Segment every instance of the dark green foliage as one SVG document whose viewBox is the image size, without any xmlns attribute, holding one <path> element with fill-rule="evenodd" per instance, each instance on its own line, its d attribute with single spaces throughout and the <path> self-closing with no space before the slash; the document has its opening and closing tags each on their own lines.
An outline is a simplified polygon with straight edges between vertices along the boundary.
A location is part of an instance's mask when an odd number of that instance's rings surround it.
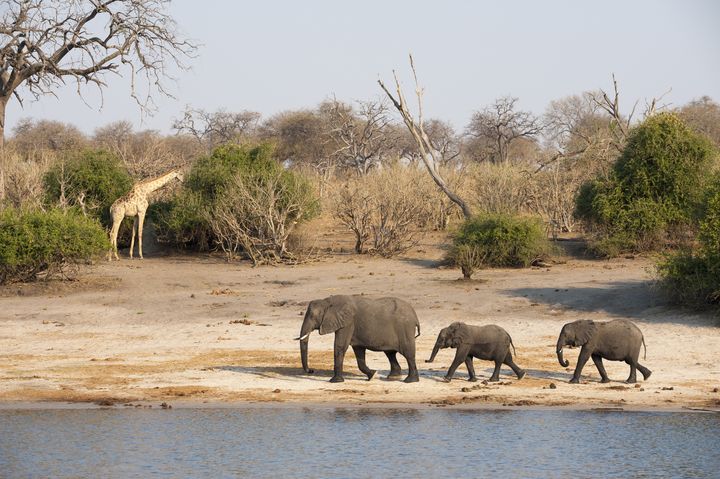
<svg viewBox="0 0 720 479">
<path fill-rule="evenodd" d="M 599 235 L 593 246 L 600 255 L 610 256 L 628 250 L 641 251 L 654 249 L 663 244 L 673 233 L 685 231 L 692 228 L 695 213 L 700 202 L 708 172 L 712 167 L 716 156 L 712 145 L 704 138 L 690 130 L 677 116 L 671 113 L 660 113 L 649 118 L 633 131 L 622 154 L 613 167 L 609 179 L 592 181 L 582 186 L 577 196 L 575 214 L 586 222 Z"/>
<path fill-rule="evenodd" d="M 44 202 L 49 207 L 57 206 L 64 201 L 66 205 L 79 205 L 79 197 L 87 208 L 87 213 L 99 219 L 104 226 L 111 227 L 109 208 L 116 199 L 129 191 L 132 186 L 132 179 L 120 161 L 112 154 L 103 150 L 85 150 L 68 156 L 53 166 L 46 174 L 43 180 L 45 193 Z"/>
<path fill-rule="evenodd" d="M 716 175 L 710 186 L 707 190 L 701 210 L 701 218 L 699 228 L 699 247 L 694 251 L 689 250 L 668 256 L 658 266 L 658 270 L 661 277 L 661 286 L 676 302 L 695 307 L 701 307 L 711 305 L 720 306 L 720 175 Z"/>
<path fill-rule="evenodd" d="M 464 277 L 469 278 L 474 270 L 483 267 L 527 267 L 535 261 L 550 256 L 551 247 L 547 239 L 542 223 L 539 219 L 498 214 L 486 214 L 477 216 L 464 222 L 454 236 L 453 245 L 450 252 L 450 259 L 463 270 Z"/>
<path fill-rule="evenodd" d="M 60 275 L 65 276 L 79 265 L 95 256 L 108 251 L 109 245 L 106 233 L 97 221 L 87 217 L 72 209 L 66 211 L 55 209 L 47 211 L 25 211 L 9 208 L 0 213 L 0 283 L 32 280 L 42 273 L 46 273 L 46 278 Z"/>
<path fill-rule="evenodd" d="M 294 224 L 310 218 L 318 213 L 318 203 L 307 180 L 295 173 L 285 170 L 273 157 L 273 147 L 267 143 L 254 147 L 235 145 L 226 145 L 216 148 L 211 155 L 197 160 L 187 176 L 182 189 L 172 201 L 153 205 L 150 213 L 156 225 L 160 238 L 178 247 L 199 250 L 206 250 L 219 246 L 226 248 L 218 237 L 219 223 L 210 224 L 218 211 L 231 215 L 250 204 L 236 205 L 231 209 L 232 201 L 248 201 L 247 194 L 249 190 L 266 196 L 257 200 L 267 201 L 270 194 L 271 202 L 265 210 L 273 210 L 273 214 L 289 208 L 288 201 L 303 202 L 300 208 L 294 209 L 298 214 L 281 215 L 284 229 L 291 230 Z M 259 224 L 253 227 L 244 223 L 246 232 L 252 235 L 252 231 L 261 231 L 265 226 Z M 258 223 L 264 219 L 257 217 Z"/>
</svg>

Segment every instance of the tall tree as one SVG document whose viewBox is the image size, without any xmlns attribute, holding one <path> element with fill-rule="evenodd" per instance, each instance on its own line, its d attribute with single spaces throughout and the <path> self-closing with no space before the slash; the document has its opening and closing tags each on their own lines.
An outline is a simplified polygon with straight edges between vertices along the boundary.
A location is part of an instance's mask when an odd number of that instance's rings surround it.
<svg viewBox="0 0 720 479">
<path fill-rule="evenodd" d="M 256 134 L 261 116 L 258 112 L 244 110 L 236 113 L 220 110 L 213 112 L 209 112 L 202 109 L 195 109 L 187 107 L 182 118 L 175 121 L 171 127 L 179 133 L 186 133 L 191 135 L 209 151 L 223 143 L 241 143 Z"/>
<path fill-rule="evenodd" d="M 539 118 L 529 112 L 517 109 L 518 98 L 507 96 L 498 99 L 492 104 L 479 111 L 475 112 L 467 128 L 467 133 L 474 141 L 478 159 L 504 164 L 509 161 L 509 154 L 511 145 L 523 139 L 534 140 L 542 132 L 543 126 Z"/>
<path fill-rule="evenodd" d="M 106 85 L 107 74 L 127 72 L 131 79 L 131 95 L 145 112 L 154 110 L 153 94 L 169 94 L 164 85 L 172 65 L 184 69 L 183 59 L 192 56 L 196 49 L 195 45 L 177 34 L 175 21 L 167 13 L 170 0 L 3 0 L 0 16 L 0 147 L 4 139 L 5 116 L 7 104 L 13 96 L 22 103 L 24 92 L 37 99 L 46 94 L 55 95 L 56 88 L 71 81 L 76 82 L 78 93 L 82 95 L 82 86 L 95 85 L 101 94 Z"/>
</svg>

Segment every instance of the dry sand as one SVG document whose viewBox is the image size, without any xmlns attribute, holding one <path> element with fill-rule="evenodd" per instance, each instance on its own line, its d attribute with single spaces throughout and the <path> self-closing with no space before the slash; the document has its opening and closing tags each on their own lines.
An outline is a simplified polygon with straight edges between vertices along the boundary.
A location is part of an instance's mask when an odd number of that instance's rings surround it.
<svg viewBox="0 0 720 479">
<path fill-rule="evenodd" d="M 598 261 L 573 258 L 546 268 L 488 270 L 477 273 L 477 281 L 461 281 L 457 270 L 436 267 L 442 255 L 435 241 L 420 245 L 404 258 L 390 260 L 338 253 L 306 265 L 252 268 L 248 263 L 229 264 L 217 258 L 189 256 L 155 257 L 100 264 L 74 282 L 8 286 L 0 291 L 0 403 L 6 407 L 21 403 L 42 401 L 114 404 L 167 402 L 171 404 L 226 404 L 265 402 L 392 405 L 401 404 L 471 407 L 498 406 L 664 408 L 720 408 L 720 330 L 717 318 L 669 309 L 652 285 L 651 260 L 641 258 Z M 317 370 L 312 376 L 302 373 L 296 337 L 307 301 L 330 294 L 397 295 L 415 306 L 423 331 L 417 342 L 421 381 L 412 385 L 384 379 L 389 367 L 384 354 L 368 352 L 368 365 L 379 372 L 369 383 L 359 372 L 351 349 L 345 357 L 346 382 L 331 385 L 333 335 L 310 337 L 310 366 Z M 628 318 L 644 331 L 648 359 L 641 361 L 653 371 L 652 378 L 635 386 L 623 384 L 629 369 L 624 363 L 604 362 L 613 382 L 603 385 L 592 362 L 585 366 L 582 385 L 568 385 L 578 350 L 565 350 L 572 368 L 564 369 L 555 361 L 554 344 L 562 324 L 581 318 L 597 320 Z M 440 381 L 452 359 L 454 350 L 442 350 L 433 364 L 425 364 L 439 330 L 453 321 L 501 325 L 511 334 L 517 349 L 517 363 L 529 373 L 518 382 L 507 367 L 502 370 L 501 383 L 469 383 L 462 365 L 451 384 Z M 476 370 L 481 379 L 490 377 L 492 363 L 475 360 Z"/>
</svg>

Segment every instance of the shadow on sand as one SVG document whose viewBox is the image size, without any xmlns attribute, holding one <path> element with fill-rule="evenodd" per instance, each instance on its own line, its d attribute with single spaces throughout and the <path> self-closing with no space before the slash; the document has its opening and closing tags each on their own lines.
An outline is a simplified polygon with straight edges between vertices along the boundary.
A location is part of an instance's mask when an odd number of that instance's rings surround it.
<svg viewBox="0 0 720 479">
<path fill-rule="evenodd" d="M 588 286 L 564 288 L 557 288 L 552 286 L 537 288 L 519 288 L 502 291 L 508 296 L 525 297 L 530 301 L 582 312 L 603 312 L 613 316 L 635 318 L 652 321 L 665 321 L 672 322 L 675 316 L 669 308 L 669 304 L 666 298 L 653 288 L 652 281 L 619 281 L 618 282 L 600 283 L 596 286 Z"/>
</svg>

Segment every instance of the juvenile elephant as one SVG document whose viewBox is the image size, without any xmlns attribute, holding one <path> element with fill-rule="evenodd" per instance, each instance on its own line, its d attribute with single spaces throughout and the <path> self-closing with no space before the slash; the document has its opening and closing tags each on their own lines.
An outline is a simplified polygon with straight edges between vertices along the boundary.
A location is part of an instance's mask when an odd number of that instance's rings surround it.
<svg viewBox="0 0 720 479">
<path fill-rule="evenodd" d="M 397 352 L 407 359 L 409 371 L 404 382 L 417 382 L 419 378 L 415 358 L 415 338 L 420 335 L 420 326 L 416 313 L 410 304 L 397 298 L 389 297 L 374 299 L 356 295 L 338 295 L 309 302 L 299 336 L 302 367 L 306 373 L 312 373 L 307 361 L 308 337 L 312 331 L 318 329 L 321 336 L 335 331 L 334 352 L 334 374 L 330 382 L 343 382 L 343 361 L 348 346 L 352 346 L 360 369 L 371 380 L 376 371 L 367 367 L 365 360 L 366 349 L 373 351 L 384 351 L 390 363 L 390 378 L 401 376 L 402 372 L 396 357 Z"/>
<path fill-rule="evenodd" d="M 563 359 L 563 346 L 577 347 L 582 346 L 574 373 L 570 383 L 579 383 L 582 370 L 589 357 L 595 364 L 601 377 L 601 383 L 610 382 L 601 360 L 624 361 L 630 366 L 630 374 L 626 383 L 636 383 L 636 369 L 640 371 L 646 381 L 650 377 L 651 371 L 638 363 L 639 352 L 641 344 L 645 347 L 643 334 L 635 324 L 627 320 L 619 319 L 606 322 L 597 322 L 590 320 L 580 320 L 564 325 L 559 336 L 556 349 L 558 360 L 561 366 L 567 367 L 569 362 Z"/>
<path fill-rule="evenodd" d="M 495 367 L 489 381 L 498 381 L 500 369 L 502 364 L 510 366 L 520 380 L 526 373 L 513 362 L 510 346 L 514 347 L 510 335 L 502 328 L 496 325 L 476 326 L 470 325 L 460 322 L 455 322 L 441 330 L 438 336 L 430 358 L 426 362 L 431 363 L 434 359 L 440 348 L 456 348 L 456 355 L 444 379 L 447 383 L 451 380 L 458 366 L 464 361 L 469 374 L 469 381 L 477 381 L 473 365 L 473 358 L 494 361 Z"/>
</svg>

